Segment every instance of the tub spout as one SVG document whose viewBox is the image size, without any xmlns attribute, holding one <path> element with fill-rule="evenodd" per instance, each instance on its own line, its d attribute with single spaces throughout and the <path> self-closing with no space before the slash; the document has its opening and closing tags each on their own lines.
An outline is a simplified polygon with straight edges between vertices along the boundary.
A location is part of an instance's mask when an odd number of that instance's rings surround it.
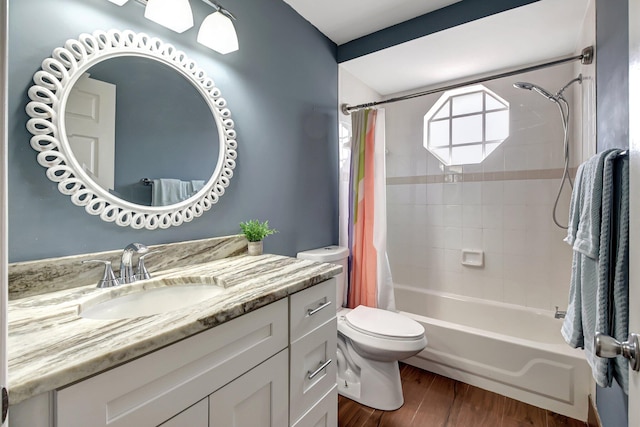
<svg viewBox="0 0 640 427">
<path fill-rule="evenodd" d="M 555 311 L 554 318 L 559 319 L 565 318 L 566 314 L 566 311 L 559 310 L 559 306 L 555 306 Z"/>
</svg>

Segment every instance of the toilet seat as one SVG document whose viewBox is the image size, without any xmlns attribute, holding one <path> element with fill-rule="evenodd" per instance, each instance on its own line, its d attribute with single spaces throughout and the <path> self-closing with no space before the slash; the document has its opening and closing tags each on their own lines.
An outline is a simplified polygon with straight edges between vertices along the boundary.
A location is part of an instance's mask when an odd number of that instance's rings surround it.
<svg viewBox="0 0 640 427">
<path fill-rule="evenodd" d="M 386 310 L 364 306 L 361 305 L 345 314 L 345 319 L 349 326 L 362 333 L 381 338 L 391 339 L 408 340 L 420 339 L 424 334 L 425 330 L 419 323 L 407 317 L 397 313 Z"/>
<path fill-rule="evenodd" d="M 344 309 L 338 312 L 338 332 L 351 340 L 355 350 L 362 355 L 372 360 L 384 361 L 401 360 L 411 356 L 422 350 L 428 344 L 424 332 L 424 328 L 418 323 L 409 318 L 401 319 L 394 318 L 393 325 L 405 325 L 409 326 L 408 332 L 402 332 L 390 327 L 380 329 L 373 331 L 379 325 L 374 321 L 368 325 L 365 320 L 370 316 L 377 317 L 377 313 L 367 312 L 371 310 L 383 312 L 384 310 L 365 307 L 363 311 L 360 307 L 352 310 Z M 399 318 L 405 317 L 397 313 L 387 312 L 387 313 Z M 379 318 L 388 318 L 384 313 Z M 350 315 L 353 311 L 357 311 L 355 316 Z M 389 332 L 393 335 L 383 335 Z M 422 333 L 417 333 L 420 329 Z M 362 312 L 366 312 L 361 316 Z"/>
</svg>

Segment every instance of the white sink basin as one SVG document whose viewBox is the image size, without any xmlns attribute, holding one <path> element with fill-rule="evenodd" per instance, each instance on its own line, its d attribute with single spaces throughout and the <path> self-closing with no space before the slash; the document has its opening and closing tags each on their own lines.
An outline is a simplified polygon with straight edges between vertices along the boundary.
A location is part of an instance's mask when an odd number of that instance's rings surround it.
<svg viewBox="0 0 640 427">
<path fill-rule="evenodd" d="M 80 316 L 84 318 L 101 320 L 131 318 L 158 314 L 180 309 L 196 304 L 224 292 L 224 289 L 214 285 L 206 284 L 193 284 L 191 285 L 181 285 L 157 287 L 115 297 L 99 303 L 81 309 Z"/>
</svg>

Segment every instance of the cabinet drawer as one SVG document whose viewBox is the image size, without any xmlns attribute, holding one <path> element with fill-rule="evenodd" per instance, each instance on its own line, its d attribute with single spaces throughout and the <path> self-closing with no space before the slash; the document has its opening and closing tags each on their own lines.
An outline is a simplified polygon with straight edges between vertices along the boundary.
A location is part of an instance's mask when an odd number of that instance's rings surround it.
<svg viewBox="0 0 640 427">
<path fill-rule="evenodd" d="M 329 392 L 295 423 L 291 427 L 338 427 L 338 399 L 337 384 Z"/>
<path fill-rule="evenodd" d="M 304 335 L 322 325 L 336 315 L 336 279 L 332 278 L 322 283 L 294 294 L 290 296 L 290 339 L 292 343 Z"/>
<path fill-rule="evenodd" d="M 67 427 L 135 427 L 156 426 L 238 377 L 267 358 L 287 347 L 287 300 L 284 299 L 120 366 L 56 392 L 57 408 L 56 425 Z"/>
<path fill-rule="evenodd" d="M 304 414 L 330 390 L 336 385 L 336 371 L 337 367 L 336 358 L 337 326 L 337 321 L 335 317 L 320 327 L 291 344 L 290 373 L 290 418 L 292 422 L 297 420 Z"/>
</svg>

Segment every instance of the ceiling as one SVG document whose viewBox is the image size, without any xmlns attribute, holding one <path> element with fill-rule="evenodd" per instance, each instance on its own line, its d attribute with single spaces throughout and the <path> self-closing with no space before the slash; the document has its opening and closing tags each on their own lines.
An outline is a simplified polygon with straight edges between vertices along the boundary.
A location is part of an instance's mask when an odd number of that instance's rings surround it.
<svg viewBox="0 0 640 427">
<path fill-rule="evenodd" d="M 338 45 L 340 45 L 360 37 L 433 11 L 460 1 L 461 0 L 364 0 L 324 0 L 320 1 L 298 0 L 283 0 L 302 16 Z"/>
<path fill-rule="evenodd" d="M 409 90 L 431 86 L 446 82 L 537 63 L 579 52 L 584 46 L 578 46 L 582 27 L 589 0 L 542 0 L 533 3 L 442 31 L 339 64 L 345 69 L 368 86 L 383 96 Z M 336 43 L 340 44 L 456 2 L 451 0 L 407 0 L 391 2 L 387 0 L 325 0 L 321 2 L 311 2 L 307 0 L 285 0 L 300 14 Z"/>
</svg>

